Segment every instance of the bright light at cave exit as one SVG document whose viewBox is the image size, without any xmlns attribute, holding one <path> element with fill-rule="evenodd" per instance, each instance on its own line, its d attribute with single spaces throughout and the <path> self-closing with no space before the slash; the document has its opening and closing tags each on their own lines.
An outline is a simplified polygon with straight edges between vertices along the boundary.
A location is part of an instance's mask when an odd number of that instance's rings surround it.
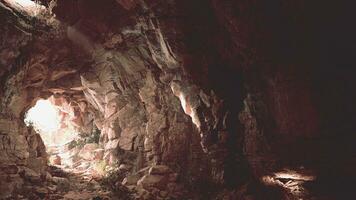
<svg viewBox="0 0 356 200">
<path fill-rule="evenodd" d="M 30 109 L 27 113 L 25 121 L 26 122 L 32 123 L 34 127 L 38 129 L 39 131 L 44 132 L 52 133 L 58 131 L 60 127 L 60 119 L 59 112 L 55 106 L 48 100 L 45 100 L 41 99 L 36 102 L 35 106 Z"/>
<path fill-rule="evenodd" d="M 67 121 L 63 119 L 63 113 L 60 108 L 52 104 L 51 98 L 46 100 L 42 99 L 37 101 L 35 105 L 27 112 L 24 120 L 27 126 L 32 125 L 35 131 L 40 134 L 46 146 L 61 146 L 71 141 L 77 137 L 78 132 L 73 125 Z"/>
<path fill-rule="evenodd" d="M 36 103 L 27 113 L 25 117 L 25 122 L 27 126 L 32 125 L 36 132 L 40 134 L 42 139 L 46 146 L 62 145 L 64 137 L 60 137 L 56 136 L 63 131 L 60 130 L 61 126 L 60 112 L 49 100 L 39 99 Z M 60 142 L 58 138 L 62 138 Z"/>
</svg>

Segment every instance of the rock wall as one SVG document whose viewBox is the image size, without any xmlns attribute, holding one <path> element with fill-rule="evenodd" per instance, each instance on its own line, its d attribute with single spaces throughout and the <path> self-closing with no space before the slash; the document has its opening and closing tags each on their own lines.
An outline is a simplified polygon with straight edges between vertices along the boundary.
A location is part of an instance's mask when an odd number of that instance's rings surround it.
<svg viewBox="0 0 356 200">
<path fill-rule="evenodd" d="M 0 189 L 1 193 L 0 198 L 4 198 L 8 197 L 15 192 L 15 193 L 23 188 L 26 183 L 35 184 L 39 184 L 40 182 L 45 180 L 47 167 L 47 155 L 44 144 L 39 135 L 32 130 L 27 128 L 22 121 L 7 116 L 1 115 L 0 121 L 1 145 L 1 158 L 0 166 L 1 170 L 0 175 L 1 179 L 0 184 Z"/>
</svg>

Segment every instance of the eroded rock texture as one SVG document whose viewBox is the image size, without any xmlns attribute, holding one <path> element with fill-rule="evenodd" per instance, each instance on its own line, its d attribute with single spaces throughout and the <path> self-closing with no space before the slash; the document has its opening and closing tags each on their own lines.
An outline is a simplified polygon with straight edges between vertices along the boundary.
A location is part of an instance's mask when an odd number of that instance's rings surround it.
<svg viewBox="0 0 356 200">
<path fill-rule="evenodd" d="M 40 0 L 37 15 L 13 6 L 10 0 L 0 0 L 1 27 L 0 70 L 0 198 L 13 198 L 29 185 L 38 185 L 36 198 L 44 198 L 44 194 L 54 192 L 50 189 L 41 189 L 41 183 L 48 179 L 47 153 L 39 135 L 22 123 L 25 113 L 40 98 L 48 99 L 61 110 L 62 119 L 89 137 L 95 127 L 100 131 L 99 144 L 89 143 L 76 150 L 73 167 L 82 159 L 81 166 L 92 161 L 103 161 L 118 174 L 111 187 L 125 191 L 133 191 L 132 198 L 143 199 L 341 199 L 354 195 L 347 182 L 355 180 L 354 114 L 356 110 L 353 88 L 355 81 L 352 73 L 354 50 L 353 36 L 355 32 L 349 23 L 354 15 L 348 11 L 348 5 L 331 5 L 327 2 L 283 1 L 260 2 L 239 0 L 152 1 L 148 0 L 55 0 Z M 69 187 L 66 179 L 55 177 L 52 182 Z M 50 159 L 52 164 L 61 164 L 61 157 L 55 156 Z M 74 194 L 67 192 L 67 198 Z"/>
</svg>

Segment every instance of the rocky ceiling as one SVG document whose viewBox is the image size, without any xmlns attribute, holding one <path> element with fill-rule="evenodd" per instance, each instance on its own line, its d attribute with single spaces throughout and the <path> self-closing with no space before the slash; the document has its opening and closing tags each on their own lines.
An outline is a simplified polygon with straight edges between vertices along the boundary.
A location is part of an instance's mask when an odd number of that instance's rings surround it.
<svg viewBox="0 0 356 200">
<path fill-rule="evenodd" d="M 99 144 L 104 155 L 89 159 L 103 160 L 113 168 L 130 163 L 130 170 L 119 176 L 111 186 L 124 191 L 131 189 L 134 194 L 124 198 L 149 199 L 347 199 L 355 195 L 352 187 L 356 179 L 355 169 L 356 161 L 355 131 L 356 95 L 354 88 L 355 29 L 352 24 L 355 16 L 351 6 L 343 2 L 276 0 L 263 2 L 243 0 L 47 0 L 33 1 L 38 5 L 26 8 L 23 0 L 0 0 L 0 199 L 56 199 L 55 192 L 44 185 L 52 168 L 47 165 L 48 156 L 40 136 L 23 123 L 25 113 L 39 99 L 51 98 L 53 103 L 62 108 L 81 131 L 88 133 L 95 125 L 100 131 Z M 26 197 L 29 191 L 35 191 L 30 197 Z"/>
</svg>

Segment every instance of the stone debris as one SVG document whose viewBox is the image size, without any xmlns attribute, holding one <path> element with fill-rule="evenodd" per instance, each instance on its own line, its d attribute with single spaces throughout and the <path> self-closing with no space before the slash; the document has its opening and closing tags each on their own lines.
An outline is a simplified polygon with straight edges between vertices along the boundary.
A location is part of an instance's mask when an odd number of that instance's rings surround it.
<svg viewBox="0 0 356 200">
<path fill-rule="evenodd" d="M 85 144 L 83 148 L 79 151 L 79 157 L 80 157 L 86 160 L 93 160 L 95 158 L 95 154 L 94 152 L 97 148 L 98 150 L 98 144 L 94 143 L 88 143 L 90 144 Z"/>
<path fill-rule="evenodd" d="M 54 155 L 50 157 L 49 162 L 53 165 L 61 165 L 61 157 L 57 155 Z"/>
<path fill-rule="evenodd" d="M 167 166 L 163 165 L 153 165 L 155 166 L 145 168 L 139 171 L 134 174 L 126 176 L 122 181 L 122 185 L 126 186 L 131 192 L 132 190 L 136 199 L 178 199 L 183 198 L 187 196 L 187 191 L 184 191 L 183 187 L 177 181 L 178 174 L 176 173 Z"/>
</svg>

